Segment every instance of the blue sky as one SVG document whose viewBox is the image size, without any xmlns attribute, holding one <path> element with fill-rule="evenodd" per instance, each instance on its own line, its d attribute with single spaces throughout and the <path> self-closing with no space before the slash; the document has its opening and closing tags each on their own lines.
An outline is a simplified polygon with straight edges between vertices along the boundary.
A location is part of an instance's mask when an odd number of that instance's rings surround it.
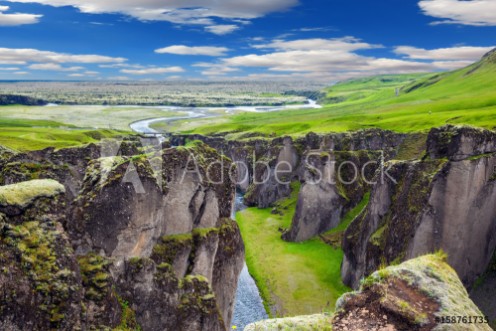
<svg viewBox="0 0 496 331">
<path fill-rule="evenodd" d="M 221 79 L 314 80 L 329 82 L 376 74 L 436 71 L 456 69 L 475 61 L 496 45 L 496 0 L 383 0 L 379 1 L 361 0 L 132 0 L 0 0 L 0 79 L 111 80 Z"/>
</svg>

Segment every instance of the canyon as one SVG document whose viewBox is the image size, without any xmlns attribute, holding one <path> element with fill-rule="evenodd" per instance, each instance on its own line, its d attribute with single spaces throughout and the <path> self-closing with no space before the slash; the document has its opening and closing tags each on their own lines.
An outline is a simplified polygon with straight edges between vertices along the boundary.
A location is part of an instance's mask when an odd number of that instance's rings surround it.
<svg viewBox="0 0 496 331">
<path fill-rule="evenodd" d="M 423 134 L 409 134 L 373 129 L 346 133 L 310 134 L 300 138 L 284 137 L 271 139 L 249 138 L 233 141 L 222 136 L 174 135 L 164 144 L 152 138 L 127 137 L 117 144 L 92 144 L 77 148 L 19 153 L 0 148 L 0 205 L 2 264 L 10 273 L 0 273 L 2 320 L 15 330 L 27 325 L 34 330 L 50 328 L 69 330 L 139 325 L 143 330 L 226 330 L 230 328 L 239 276 L 244 265 L 244 245 L 236 222 L 231 219 L 237 191 L 243 193 L 245 205 L 270 209 L 292 193 L 292 183 L 299 182 L 301 186 L 291 226 L 282 230 L 282 238 L 289 242 L 300 242 L 317 237 L 325 238 L 327 232 L 339 226 L 343 216 L 370 196 L 365 208 L 344 230 L 334 234 L 333 242 L 344 250 L 341 277 L 351 288 L 364 290 L 364 279 L 387 266 L 400 265 L 415 274 L 414 262 L 400 263 L 440 251 L 447 253 L 444 259 L 456 272 L 458 282 L 468 289 L 494 264 L 496 215 L 496 135 L 493 131 L 469 127 L 447 125 Z M 433 297 L 431 317 L 438 313 L 441 298 Z M 358 305 L 345 305 L 341 299 L 337 305 L 346 311 L 354 311 Z M 394 281 L 389 286 L 402 288 L 403 283 Z M 192 167 L 191 154 L 198 161 Z"/>
</svg>

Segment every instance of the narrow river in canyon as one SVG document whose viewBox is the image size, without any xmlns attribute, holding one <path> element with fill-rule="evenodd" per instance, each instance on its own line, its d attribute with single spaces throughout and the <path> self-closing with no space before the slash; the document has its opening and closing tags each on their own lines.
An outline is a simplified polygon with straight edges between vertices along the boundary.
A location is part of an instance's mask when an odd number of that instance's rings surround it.
<svg viewBox="0 0 496 331">
<path fill-rule="evenodd" d="M 236 326 L 237 330 L 243 330 L 246 325 L 269 318 L 265 310 L 261 296 L 254 280 L 247 270 L 246 262 L 239 279 L 235 305 L 233 318 L 232 321 L 232 326 Z M 246 208 L 243 202 L 243 196 L 237 192 L 234 211 L 232 216 L 235 220 L 235 213 Z"/>
</svg>

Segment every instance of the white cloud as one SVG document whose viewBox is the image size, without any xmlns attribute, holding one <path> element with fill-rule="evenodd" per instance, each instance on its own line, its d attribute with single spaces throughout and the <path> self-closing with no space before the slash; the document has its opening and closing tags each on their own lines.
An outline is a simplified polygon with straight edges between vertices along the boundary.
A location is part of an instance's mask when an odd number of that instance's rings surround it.
<svg viewBox="0 0 496 331">
<path fill-rule="evenodd" d="M 337 30 L 331 27 L 305 27 L 303 28 L 298 29 L 294 29 L 291 31 L 300 32 L 322 32 L 335 31 Z"/>
<path fill-rule="evenodd" d="M 34 24 L 39 22 L 39 20 L 43 15 L 30 14 L 22 13 L 4 13 L 11 8 L 7 6 L 0 6 L 0 26 L 14 26 L 30 24 Z"/>
<path fill-rule="evenodd" d="M 468 65 L 479 59 L 481 55 L 492 48 L 476 47 L 460 47 L 449 50 L 427 50 L 406 46 L 402 46 L 395 48 L 396 53 L 406 55 L 407 59 L 385 58 L 379 58 L 357 54 L 356 51 L 376 48 L 382 46 L 369 44 L 351 37 L 335 39 L 303 39 L 290 41 L 277 39 L 269 43 L 252 46 L 257 49 L 266 50 L 266 54 L 250 54 L 223 59 L 212 68 L 219 70 L 224 67 L 233 69 L 245 67 L 266 69 L 266 72 L 249 75 L 250 79 L 262 78 L 267 79 L 275 78 L 279 79 L 307 79 L 333 81 L 373 75 L 406 73 L 427 72 L 457 69 Z"/>
<path fill-rule="evenodd" d="M 206 69 L 201 72 L 202 75 L 207 76 L 223 76 L 229 73 L 235 72 L 240 70 L 241 69 L 231 67 L 221 64 L 210 63 L 206 63 L 202 62 L 203 63 L 197 63 L 192 66 L 197 67 L 204 68 Z"/>
<path fill-rule="evenodd" d="M 473 61 L 435 61 L 431 64 L 435 67 L 442 70 L 453 70 L 469 66 L 469 65 L 473 64 Z"/>
<path fill-rule="evenodd" d="M 27 75 L 31 73 L 24 71 L 17 71 L 19 72 L 14 72 L 15 75 Z"/>
<path fill-rule="evenodd" d="M 0 67 L 0 71 L 16 71 L 20 70 L 20 68 L 14 67 Z"/>
<path fill-rule="evenodd" d="M 63 67 L 59 64 L 53 63 L 46 63 L 44 64 L 34 64 L 29 66 L 28 68 L 34 70 L 56 71 L 78 71 L 83 70 L 86 68 L 78 66 L 68 67 Z"/>
<path fill-rule="evenodd" d="M 434 22 L 434 24 L 460 24 L 476 26 L 496 26 L 496 1 L 492 0 L 423 0 L 419 2 L 419 6 L 426 15 L 442 19 L 443 21 Z"/>
<path fill-rule="evenodd" d="M 113 64 L 103 64 L 98 66 L 101 68 L 128 68 L 137 69 L 141 69 L 145 68 L 145 66 L 136 64 L 122 63 L 115 63 Z"/>
<path fill-rule="evenodd" d="M 473 62 L 480 59 L 485 54 L 492 50 L 495 47 L 470 47 L 466 46 L 428 50 L 421 48 L 406 46 L 400 46 L 395 48 L 394 53 L 401 55 L 406 55 L 409 59 L 424 60 L 460 61 L 471 61 Z"/>
<path fill-rule="evenodd" d="M 97 76 L 101 73 L 94 71 L 86 71 L 82 73 L 77 73 L 69 74 L 68 77 L 77 77 L 81 78 L 82 77 L 92 77 Z"/>
<path fill-rule="evenodd" d="M 214 34 L 219 35 L 224 35 L 229 34 L 239 29 L 240 28 L 236 25 L 212 25 L 210 26 L 206 26 L 205 29 L 207 31 Z"/>
<path fill-rule="evenodd" d="M 119 58 L 97 55 L 77 55 L 47 51 L 43 51 L 35 49 L 22 49 L 0 48 L 0 64 L 6 64 L 21 65 L 29 63 L 83 63 L 87 64 L 92 63 L 121 63 L 127 60 L 124 58 Z"/>
<path fill-rule="evenodd" d="M 229 50 L 228 48 L 222 47 L 200 46 L 192 47 L 181 45 L 175 45 L 155 50 L 156 53 L 163 54 L 191 55 L 219 56 L 224 56 Z"/>
<path fill-rule="evenodd" d="M 353 37 L 342 37 L 344 38 L 326 39 L 319 38 L 309 39 L 303 39 L 288 41 L 280 39 L 276 39 L 267 44 L 253 45 L 252 47 L 259 49 L 273 49 L 283 51 L 288 51 L 292 50 L 299 51 L 322 50 L 347 51 L 352 51 L 362 49 L 382 48 L 382 45 L 374 45 L 362 42 L 358 39 Z"/>
<path fill-rule="evenodd" d="M 139 75 L 151 75 L 156 74 L 175 73 L 179 73 L 184 72 L 183 68 L 176 66 L 172 66 L 174 67 L 155 68 L 139 69 L 133 70 L 135 69 L 122 69 L 121 72 L 126 74 Z"/>
<path fill-rule="evenodd" d="M 32 3 L 38 3 L 57 7 L 66 6 L 72 6 L 78 8 L 81 12 L 94 14 L 109 13 L 119 13 L 131 16 L 143 21 L 166 21 L 177 24 L 188 24 L 203 25 L 211 27 L 206 30 L 215 33 L 222 31 L 227 34 L 228 28 L 214 28 L 216 24 L 213 18 L 217 18 L 236 21 L 240 20 L 245 23 L 249 20 L 265 16 L 270 13 L 284 11 L 299 4 L 297 0 L 216 0 L 118 0 L 7 0 L 11 2 Z M 232 27 L 230 32 L 234 31 Z"/>
<path fill-rule="evenodd" d="M 364 49 L 369 49 L 381 46 L 368 44 L 351 37 L 334 39 L 304 39 L 288 41 L 280 40 L 275 40 L 267 44 L 252 46 L 258 49 L 272 49 L 276 51 L 266 54 L 253 54 L 225 59 L 224 63 L 228 66 L 236 67 L 240 66 L 249 67 L 266 67 L 273 71 L 304 72 L 323 72 L 327 70 L 348 70 L 347 65 L 355 66 L 365 65 L 367 58 L 353 53 L 353 51 Z"/>
</svg>

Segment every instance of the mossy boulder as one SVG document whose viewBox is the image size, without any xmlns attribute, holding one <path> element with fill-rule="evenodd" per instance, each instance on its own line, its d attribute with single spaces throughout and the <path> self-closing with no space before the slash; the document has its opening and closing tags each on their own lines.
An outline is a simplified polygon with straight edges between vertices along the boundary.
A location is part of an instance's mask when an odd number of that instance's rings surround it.
<svg viewBox="0 0 496 331">
<path fill-rule="evenodd" d="M 24 182 L 0 187 L 0 206 L 6 207 L 9 206 L 13 206 L 24 209 L 31 205 L 36 200 L 42 198 L 52 198 L 58 195 L 66 193 L 63 185 L 54 180 L 34 180 L 32 181 Z"/>
<path fill-rule="evenodd" d="M 452 330 L 457 331 L 474 330 L 492 330 L 488 325 L 485 317 L 469 297 L 466 289 L 454 270 L 446 263 L 446 255 L 440 252 L 436 254 L 423 256 L 406 262 L 377 271 L 363 281 L 358 292 L 346 294 L 338 300 L 336 314 L 333 321 L 333 331 L 347 330 L 351 331 L 370 328 L 378 329 L 387 328 L 394 330 Z M 450 323 L 451 319 L 459 316 L 461 320 L 455 323 Z M 449 321 L 442 324 L 443 318 Z"/>
<path fill-rule="evenodd" d="M 296 330 L 301 331 L 328 330 L 338 331 L 393 330 L 425 331 L 429 330 L 480 331 L 492 330 L 486 322 L 485 317 L 477 307 L 470 299 L 466 290 L 456 273 L 446 262 L 446 255 L 441 252 L 435 254 L 423 256 L 406 262 L 402 264 L 381 269 L 362 281 L 359 291 L 345 294 L 337 301 L 335 314 L 326 313 L 315 315 L 268 320 L 251 324 L 246 327 L 244 331 L 271 330 Z M 450 319 L 456 316 L 462 319 L 457 323 L 441 323 L 442 319 Z"/>
<path fill-rule="evenodd" d="M 272 330 L 285 331 L 332 331 L 332 314 L 315 314 L 317 315 L 302 316 L 269 320 L 254 323 L 245 327 L 244 331 Z"/>
</svg>

